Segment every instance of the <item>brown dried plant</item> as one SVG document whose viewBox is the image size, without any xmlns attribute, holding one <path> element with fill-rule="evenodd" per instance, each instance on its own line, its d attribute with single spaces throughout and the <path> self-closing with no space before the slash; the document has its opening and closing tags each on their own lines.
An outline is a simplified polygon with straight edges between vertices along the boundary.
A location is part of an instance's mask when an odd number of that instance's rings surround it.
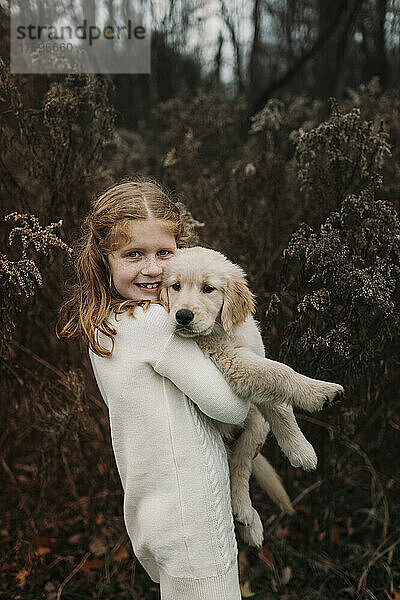
<svg viewBox="0 0 400 600">
<path fill-rule="evenodd" d="M 296 278 L 291 287 L 295 293 L 297 305 L 285 339 L 282 355 L 297 361 L 306 354 L 314 368 L 321 374 L 335 373 L 346 381 L 348 387 L 355 386 L 359 378 L 367 375 L 371 377 L 374 369 L 383 360 L 388 361 L 400 324 L 400 220 L 392 204 L 375 196 L 381 181 L 376 178 L 364 191 L 345 197 L 338 212 L 332 212 L 317 231 L 304 224 L 292 237 L 284 255 L 284 266 L 286 270 L 286 281 L 290 280 L 290 273 L 296 273 Z"/>
<path fill-rule="evenodd" d="M 382 123 L 368 122 L 363 119 L 359 108 L 355 108 L 345 114 L 341 112 L 337 102 L 331 98 L 331 114 L 329 119 L 307 132 L 299 129 L 297 133 L 296 158 L 300 189 L 305 195 L 310 206 L 326 214 L 339 208 L 343 199 L 347 194 L 360 192 L 376 174 L 381 173 L 385 157 L 391 153 L 388 141 L 389 136 Z"/>
<path fill-rule="evenodd" d="M 27 208 L 52 220 L 69 206 L 73 208 L 70 197 L 80 187 L 84 190 L 88 180 L 94 176 L 106 143 L 112 136 L 115 117 L 115 112 L 108 99 L 111 86 L 109 79 L 99 76 L 74 74 L 65 76 L 62 83 L 52 81 L 35 108 L 26 106 L 29 91 L 18 85 L 18 80 L 10 74 L 8 66 L 0 58 L 0 96 L 5 108 L 0 117 L 0 134 L 3 142 L 0 154 L 0 165 L 1 185 L 10 197 L 11 205 L 20 206 L 27 212 Z"/>
<path fill-rule="evenodd" d="M 48 255 L 53 247 L 58 247 L 72 255 L 72 249 L 55 234 L 54 230 L 62 226 L 62 221 L 42 227 L 35 215 L 21 214 L 15 212 L 5 216 L 6 221 L 13 219 L 22 226 L 12 228 L 9 234 L 8 242 L 11 247 L 18 236 L 21 243 L 21 258 L 13 260 L 0 252 L 0 280 L 3 291 L 2 312 L 2 318 L 0 324 L 0 354 L 4 362 L 6 358 L 6 351 L 9 347 L 9 343 L 16 324 L 16 312 L 22 308 L 18 298 L 23 294 L 28 298 L 34 295 L 37 286 L 41 286 L 43 282 L 41 273 L 32 255 L 33 251 L 38 255 Z"/>
</svg>

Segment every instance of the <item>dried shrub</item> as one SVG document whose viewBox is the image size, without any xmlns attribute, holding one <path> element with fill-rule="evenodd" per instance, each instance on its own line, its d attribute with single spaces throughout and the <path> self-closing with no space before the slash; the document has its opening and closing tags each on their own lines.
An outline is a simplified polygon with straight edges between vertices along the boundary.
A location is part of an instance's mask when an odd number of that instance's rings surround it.
<svg viewBox="0 0 400 600">
<path fill-rule="evenodd" d="M 360 192 L 367 184 L 370 178 L 382 172 L 385 154 L 390 154 L 388 135 L 383 128 L 383 123 L 376 125 L 361 118 L 360 110 L 356 108 L 346 114 L 341 113 L 336 102 L 332 101 L 332 112 L 329 120 L 306 133 L 299 129 L 296 150 L 296 156 L 300 189 L 304 193 L 310 207 L 325 214 L 338 209 L 342 200 L 347 194 Z"/>
<path fill-rule="evenodd" d="M 51 220 L 69 207 L 76 210 L 70 194 L 84 192 L 86 187 L 95 174 L 105 146 L 112 134 L 115 114 L 108 100 L 110 84 L 106 78 L 89 75 L 67 75 L 61 83 L 50 83 L 42 98 L 37 99 L 38 107 L 27 107 L 23 98 L 28 93 L 9 72 L 8 66 L 0 59 L 0 95 L 5 109 L 0 119 L 0 132 L 3 142 L 0 155 L 1 190 L 8 194 L 11 206 L 20 206 L 26 213 L 30 210 Z"/>
<path fill-rule="evenodd" d="M 16 322 L 16 313 L 22 309 L 20 298 L 23 294 L 27 299 L 33 296 L 38 286 L 42 285 L 43 281 L 41 273 L 34 259 L 33 252 L 36 256 L 41 254 L 48 255 L 53 247 L 58 247 L 72 255 L 72 249 L 55 234 L 53 230 L 62 226 L 62 221 L 41 227 L 36 215 L 22 214 L 15 212 L 5 216 L 6 221 L 13 219 L 22 226 L 12 228 L 9 234 L 8 242 L 10 247 L 18 236 L 21 246 L 21 256 L 15 261 L 0 252 L 0 282 L 3 290 L 2 301 L 2 319 L 0 323 L 0 356 L 2 360 L 2 366 L 6 365 L 10 369 L 11 365 L 7 363 L 9 345 Z"/>
<path fill-rule="evenodd" d="M 372 184 L 357 195 L 349 195 L 344 199 L 338 212 L 331 213 L 316 233 L 305 224 L 293 236 L 285 252 L 284 266 L 286 270 L 286 281 L 290 280 L 290 273 L 296 273 L 296 279 L 290 284 L 296 298 L 296 309 L 284 343 L 282 355 L 299 364 L 308 355 L 310 366 L 322 376 L 334 375 L 346 381 L 347 388 L 357 385 L 359 378 L 372 375 L 374 367 L 384 358 L 388 359 L 399 329 L 400 255 L 400 220 L 391 202 L 377 199 L 375 195 L 375 185 Z"/>
</svg>

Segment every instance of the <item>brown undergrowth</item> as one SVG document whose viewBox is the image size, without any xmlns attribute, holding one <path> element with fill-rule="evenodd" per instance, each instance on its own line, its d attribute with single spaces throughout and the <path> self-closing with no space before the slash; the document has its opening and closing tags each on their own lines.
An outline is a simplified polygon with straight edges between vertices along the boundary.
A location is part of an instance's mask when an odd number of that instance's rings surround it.
<svg viewBox="0 0 400 600">
<path fill-rule="evenodd" d="M 400 425 L 398 405 L 399 369 L 399 260 L 398 179 L 399 103 L 396 95 L 381 92 L 376 79 L 331 106 L 305 97 L 294 97 L 289 104 L 273 99 L 247 124 L 244 107 L 216 92 L 201 92 L 189 105 L 176 98 L 157 107 L 145 131 L 114 131 L 108 81 L 102 77 L 69 76 L 53 81 L 42 78 L 34 91 L 30 78 L 12 77 L 2 62 L 0 130 L 3 142 L 0 149 L 0 190 L 5 221 L 0 262 L 2 297 L 0 327 L 2 432 L 0 437 L 1 505 L 0 597 L 55 600 L 85 598 L 152 600 L 160 594 L 134 558 L 123 524 L 121 487 L 111 450 L 107 411 L 93 382 L 84 345 L 57 340 L 54 332 L 57 315 L 71 271 L 70 250 L 92 195 L 120 177 L 140 174 L 158 177 L 187 208 L 187 218 L 198 230 L 202 242 L 224 252 L 247 271 L 250 285 L 258 300 L 258 313 L 268 354 L 308 374 L 339 381 L 347 388 L 343 404 L 316 415 L 299 415 L 299 422 L 319 455 L 319 468 L 311 473 L 291 468 L 271 438 L 264 450 L 281 475 L 297 509 L 293 518 L 280 516 L 252 481 L 252 496 L 265 524 L 265 542 L 260 552 L 241 545 L 239 558 L 243 597 L 260 599 L 398 598 L 400 567 L 398 551 L 400 541 L 398 460 Z"/>
</svg>

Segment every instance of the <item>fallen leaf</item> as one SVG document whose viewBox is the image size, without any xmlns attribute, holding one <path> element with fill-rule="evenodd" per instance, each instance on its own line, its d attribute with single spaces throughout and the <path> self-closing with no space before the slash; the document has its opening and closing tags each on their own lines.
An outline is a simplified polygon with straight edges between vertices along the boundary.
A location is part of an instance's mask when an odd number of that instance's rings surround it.
<svg viewBox="0 0 400 600">
<path fill-rule="evenodd" d="M 42 537 L 38 537 L 36 538 L 36 542 L 37 546 L 44 546 L 48 547 L 57 545 L 57 539 L 53 537 L 48 536 L 44 536 Z"/>
<path fill-rule="evenodd" d="M 342 544 L 339 527 L 331 527 L 330 530 L 330 539 L 332 544 L 334 544 L 340 548 Z"/>
<path fill-rule="evenodd" d="M 279 539 L 283 539 L 289 536 L 290 531 L 289 526 L 283 527 L 282 527 L 279 525 L 276 529 L 273 535 L 274 538 Z"/>
<path fill-rule="evenodd" d="M 36 552 L 39 556 L 43 556 L 49 553 L 51 553 L 51 549 L 47 547 L 41 546 L 39 546 L 36 551 Z"/>
<path fill-rule="evenodd" d="M 262 562 L 264 562 L 269 569 L 274 570 L 275 566 L 274 565 L 274 557 L 272 552 L 267 546 L 263 546 L 259 549 L 258 554 L 258 556 Z"/>
<path fill-rule="evenodd" d="M 103 526 L 102 528 L 101 526 L 101 532 L 105 538 L 109 538 L 112 537 L 112 532 L 108 528 Z"/>
<path fill-rule="evenodd" d="M 82 510 L 87 510 L 89 506 L 89 500 L 88 496 L 83 496 L 79 498 L 79 504 Z"/>
<path fill-rule="evenodd" d="M 265 522 L 267 525 L 271 523 L 277 518 L 277 514 L 276 513 L 272 513 Z"/>
<path fill-rule="evenodd" d="M 92 553 L 96 556 L 102 556 L 106 553 L 108 548 L 106 543 L 104 539 L 99 537 L 96 537 L 92 538 L 89 544 L 89 548 Z"/>
<path fill-rule="evenodd" d="M 129 558 L 129 553 L 125 547 L 124 546 L 120 546 L 114 551 L 112 551 L 112 556 L 114 561 L 116 562 L 120 562 Z"/>
<path fill-rule="evenodd" d="M 57 590 L 55 585 L 51 582 L 47 582 L 44 587 L 44 589 L 46 593 L 46 600 L 56 600 L 57 596 Z"/>
<path fill-rule="evenodd" d="M 37 467 L 33 465 L 31 465 L 20 463 L 15 463 L 15 468 L 23 470 L 30 472 L 35 472 L 37 471 Z"/>
<path fill-rule="evenodd" d="M 354 487 L 356 485 L 356 481 L 349 477 L 344 477 L 343 480 L 344 484 L 349 487 Z"/>
<path fill-rule="evenodd" d="M 29 478 L 24 475 L 20 474 L 16 476 L 16 478 L 17 480 L 22 483 L 26 483 L 30 481 Z"/>
<path fill-rule="evenodd" d="M 87 572 L 101 568 L 103 565 L 103 561 L 97 558 L 95 558 L 89 561 L 86 561 L 82 567 L 82 570 Z"/>
<path fill-rule="evenodd" d="M 287 566 L 282 569 L 282 573 L 281 578 L 283 583 L 286 585 L 288 584 L 292 577 L 292 570 L 290 566 Z"/>
<path fill-rule="evenodd" d="M 66 525 L 73 525 L 77 523 L 78 522 L 83 520 L 83 518 L 81 515 L 77 515 L 69 519 L 64 520 L 62 523 Z"/>
<path fill-rule="evenodd" d="M 22 569 L 15 575 L 15 579 L 17 580 L 19 586 L 22 587 L 24 586 L 26 582 L 26 578 L 28 577 L 29 573 L 30 572 L 26 569 Z"/>
<path fill-rule="evenodd" d="M 297 512 L 301 512 L 307 515 L 310 515 L 311 513 L 311 508 L 309 505 L 305 505 L 303 504 L 301 505 L 296 505 L 296 510 Z"/>
<path fill-rule="evenodd" d="M 45 591 L 52 591 L 56 590 L 56 586 L 51 582 L 47 582 L 44 587 Z"/>
<path fill-rule="evenodd" d="M 44 522 L 45 524 L 45 528 L 48 529 L 54 529 L 56 527 L 55 523 L 54 523 L 46 520 Z"/>
<path fill-rule="evenodd" d="M 346 522 L 346 528 L 348 535 L 352 535 L 354 532 L 355 531 L 353 527 L 352 526 L 352 521 L 351 517 L 347 517 Z"/>
<path fill-rule="evenodd" d="M 81 542 L 83 535 L 84 534 L 78 533 L 68 538 L 68 542 L 71 544 L 78 544 Z"/>
<path fill-rule="evenodd" d="M 248 580 L 243 583 L 245 584 L 240 584 L 241 593 L 243 598 L 249 598 L 255 595 L 255 594 L 251 589 L 251 585 L 249 580 Z"/>
<path fill-rule="evenodd" d="M 12 563 L 7 563 L 1 566 L 0 567 L 0 571 L 6 571 L 6 570 L 14 568 L 17 564 L 16 562 L 10 562 Z"/>
<path fill-rule="evenodd" d="M 301 540 L 303 536 L 301 533 L 292 527 L 288 525 L 285 527 L 278 526 L 275 531 L 273 535 L 274 538 L 281 539 L 288 537 L 294 540 Z"/>
</svg>

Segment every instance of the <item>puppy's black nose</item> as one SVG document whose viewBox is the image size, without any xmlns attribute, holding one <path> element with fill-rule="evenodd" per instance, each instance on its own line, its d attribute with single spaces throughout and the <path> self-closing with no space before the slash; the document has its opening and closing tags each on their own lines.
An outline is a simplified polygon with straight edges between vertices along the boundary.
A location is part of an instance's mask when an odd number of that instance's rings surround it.
<svg viewBox="0 0 400 600">
<path fill-rule="evenodd" d="M 176 312 L 175 318 L 178 324 L 186 326 L 187 325 L 192 321 L 194 317 L 194 313 L 191 310 L 187 309 L 181 309 Z"/>
</svg>

